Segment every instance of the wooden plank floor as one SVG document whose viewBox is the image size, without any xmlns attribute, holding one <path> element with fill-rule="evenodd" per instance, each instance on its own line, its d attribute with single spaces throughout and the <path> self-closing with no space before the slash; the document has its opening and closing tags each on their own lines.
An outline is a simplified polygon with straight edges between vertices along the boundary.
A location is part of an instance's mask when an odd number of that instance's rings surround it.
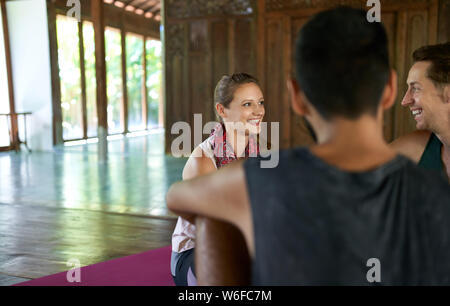
<svg viewBox="0 0 450 306">
<path fill-rule="evenodd" d="M 109 143 L 109 159 L 107 164 L 99 164 L 96 160 L 96 145 L 88 145 L 66 148 L 54 152 L 12 153 L 0 153 L 0 285 L 9 285 L 63 271 L 69 269 L 66 264 L 69 259 L 78 259 L 83 266 L 133 254 L 169 245 L 176 218 L 165 206 L 165 194 L 171 183 L 180 179 L 185 159 L 175 159 L 164 155 L 161 135 L 150 136 L 113 141 Z"/>
</svg>

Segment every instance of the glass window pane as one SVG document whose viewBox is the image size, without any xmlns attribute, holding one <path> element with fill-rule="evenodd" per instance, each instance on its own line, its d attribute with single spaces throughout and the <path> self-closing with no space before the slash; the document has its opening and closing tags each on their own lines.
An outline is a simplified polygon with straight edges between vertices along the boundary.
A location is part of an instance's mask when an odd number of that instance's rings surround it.
<svg viewBox="0 0 450 306">
<path fill-rule="evenodd" d="M 0 22 L 0 113 L 9 113 L 9 99 L 7 78 L 6 69 L 6 60 L 5 56 L 4 43 L 2 23 Z M 0 116 L 0 147 L 6 147 L 10 145 L 9 131 L 8 127 L 10 122 L 6 116 Z M 1 9 L 0 11 L 0 19 L 1 21 Z"/>
<path fill-rule="evenodd" d="M 81 84 L 81 79 L 79 46 L 78 25 L 77 20 L 66 16 L 58 15 L 56 20 L 57 28 L 58 54 L 58 60 L 61 85 L 61 99 L 63 135 L 63 140 L 75 139 L 83 138 L 82 121 Z"/>
<path fill-rule="evenodd" d="M 86 94 L 87 122 L 87 137 L 93 137 L 97 136 L 97 127 L 98 123 L 97 119 L 96 100 L 96 81 L 95 58 L 95 50 L 94 31 L 92 22 L 84 21 L 83 24 L 84 56 L 85 62 Z"/>
<path fill-rule="evenodd" d="M 162 98 L 161 79 L 162 75 L 161 48 L 161 42 L 157 40 L 147 39 L 146 44 L 147 78 L 146 82 L 147 86 L 148 108 L 148 128 L 163 127 L 162 102 Z"/>
<path fill-rule="evenodd" d="M 123 132 L 123 126 L 121 122 L 122 104 L 122 99 L 123 95 L 122 90 L 121 51 L 121 36 L 120 31 L 112 28 L 106 28 L 105 31 L 106 64 L 107 80 L 107 94 L 108 104 L 107 108 L 108 124 L 108 134 L 119 133 Z"/>
<path fill-rule="evenodd" d="M 141 130 L 145 129 L 145 123 L 143 119 L 143 95 L 142 97 L 143 89 L 143 53 L 144 43 L 143 37 L 128 33 L 126 36 L 126 61 L 127 83 L 128 105 L 128 129 L 131 131 Z"/>
</svg>

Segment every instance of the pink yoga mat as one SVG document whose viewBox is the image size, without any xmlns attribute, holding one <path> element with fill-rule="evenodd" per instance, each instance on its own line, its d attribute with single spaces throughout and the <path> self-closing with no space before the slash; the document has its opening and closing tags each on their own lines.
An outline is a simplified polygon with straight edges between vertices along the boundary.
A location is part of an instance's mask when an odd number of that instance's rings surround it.
<svg viewBox="0 0 450 306">
<path fill-rule="evenodd" d="M 83 267 L 80 270 L 81 282 L 67 282 L 67 272 L 63 272 L 28 281 L 17 284 L 14 286 L 175 286 L 170 271 L 170 266 L 171 246 L 161 248 L 138 254 L 115 259 Z"/>
</svg>

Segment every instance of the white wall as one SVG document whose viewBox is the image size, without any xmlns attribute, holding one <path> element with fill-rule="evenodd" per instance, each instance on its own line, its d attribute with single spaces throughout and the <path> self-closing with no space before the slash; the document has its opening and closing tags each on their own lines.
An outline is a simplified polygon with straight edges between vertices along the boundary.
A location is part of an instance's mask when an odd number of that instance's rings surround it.
<svg viewBox="0 0 450 306">
<path fill-rule="evenodd" d="M 1 15 L 2 13 L 0 9 L 0 113 L 9 113 L 9 101 L 8 88 L 6 66 L 6 61 L 4 47 L 4 42 L 3 29 L 1 19 Z M 8 127 L 8 122 L 6 116 L 0 116 L 0 146 L 9 146 L 10 142 L 9 140 Z"/>
<path fill-rule="evenodd" d="M 16 112 L 31 111 L 33 114 L 27 120 L 28 145 L 34 150 L 53 150 L 52 121 L 52 106 L 49 43 L 48 33 L 46 0 L 24 0 L 22 1 L 10 1 L 6 2 L 12 61 L 13 78 Z M 20 118 L 19 127 L 23 132 Z"/>
<path fill-rule="evenodd" d="M 2 22 L 1 23 L 2 13 L 0 9 L 0 113 L 8 113 L 9 111 L 9 104 L 8 85 L 7 81 L 6 62 L 4 46 L 4 40 Z"/>
</svg>

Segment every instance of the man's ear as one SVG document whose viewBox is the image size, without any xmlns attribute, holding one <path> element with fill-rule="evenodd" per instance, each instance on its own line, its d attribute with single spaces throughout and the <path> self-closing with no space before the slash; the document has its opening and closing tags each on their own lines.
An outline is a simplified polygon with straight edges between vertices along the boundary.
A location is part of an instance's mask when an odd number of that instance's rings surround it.
<svg viewBox="0 0 450 306">
<path fill-rule="evenodd" d="M 225 110 L 224 112 L 225 107 L 221 104 L 220 103 L 216 103 L 215 107 L 218 115 L 223 118 L 226 117 Z"/>
<path fill-rule="evenodd" d="M 308 110 L 304 102 L 304 100 L 303 95 L 299 86 L 296 80 L 292 78 L 289 78 L 287 82 L 287 86 L 290 97 L 291 104 L 293 111 L 297 114 L 303 117 L 306 113 L 307 115 Z"/>
<path fill-rule="evenodd" d="M 391 69 L 389 79 L 384 89 L 381 101 L 381 105 L 383 110 L 386 110 L 392 107 L 395 102 L 395 100 L 397 96 L 397 74 L 395 70 Z"/>
</svg>

